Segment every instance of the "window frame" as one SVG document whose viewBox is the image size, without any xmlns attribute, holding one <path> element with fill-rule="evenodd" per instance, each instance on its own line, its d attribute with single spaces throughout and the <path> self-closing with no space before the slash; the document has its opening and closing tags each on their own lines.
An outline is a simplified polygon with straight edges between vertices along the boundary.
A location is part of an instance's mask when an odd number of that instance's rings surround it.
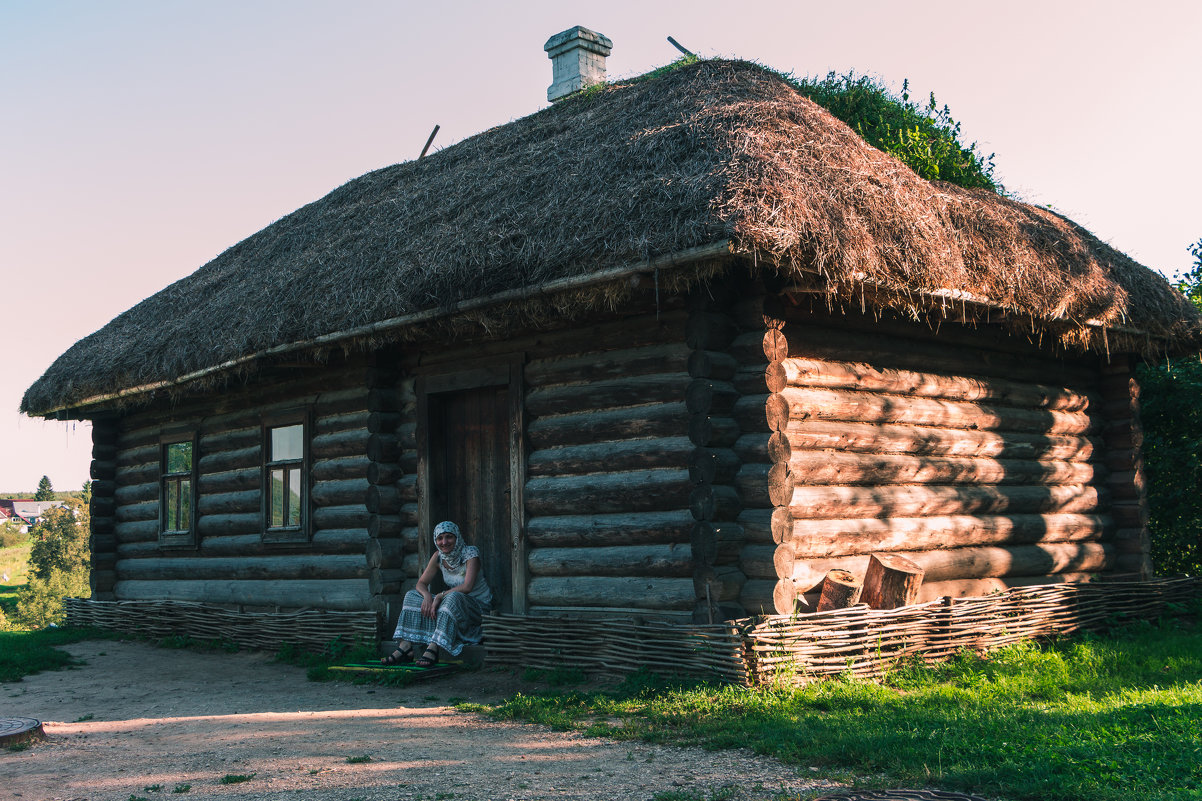
<svg viewBox="0 0 1202 801">
<path fill-rule="evenodd" d="M 311 501 L 311 461 L 312 415 L 308 409 L 261 418 L 261 500 L 260 519 L 262 523 L 262 541 L 266 543 L 306 543 L 310 541 L 312 526 Z M 271 503 L 272 493 L 271 476 L 273 469 L 289 469 L 293 466 L 299 467 L 300 479 L 299 524 L 295 526 L 271 526 L 272 507 Z M 271 436 L 273 429 L 301 425 L 301 458 L 273 459 Z"/>
<path fill-rule="evenodd" d="M 160 547 L 173 548 L 196 547 L 198 540 L 197 532 L 198 512 L 198 436 L 195 431 L 167 433 L 160 435 L 158 444 L 159 452 L 158 497 L 159 503 L 158 526 L 158 540 Z M 169 513 L 169 483 L 178 486 L 185 478 L 188 482 L 188 496 L 189 508 L 187 529 L 168 529 L 167 524 Z M 170 472 L 168 454 L 171 446 L 185 443 L 192 446 L 189 471 Z"/>
</svg>

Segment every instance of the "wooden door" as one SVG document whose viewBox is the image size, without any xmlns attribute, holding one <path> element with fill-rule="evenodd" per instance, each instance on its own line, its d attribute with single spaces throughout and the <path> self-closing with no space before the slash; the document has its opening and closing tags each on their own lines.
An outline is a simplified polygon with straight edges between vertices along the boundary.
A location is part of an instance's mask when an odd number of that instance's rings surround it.
<svg viewBox="0 0 1202 801">
<path fill-rule="evenodd" d="M 483 571 L 494 595 L 494 609 L 505 612 L 513 612 L 510 481 L 509 387 L 493 385 L 428 395 L 429 518 L 432 524 L 449 519 L 458 524 L 467 543 L 476 546 L 481 553 Z"/>
</svg>

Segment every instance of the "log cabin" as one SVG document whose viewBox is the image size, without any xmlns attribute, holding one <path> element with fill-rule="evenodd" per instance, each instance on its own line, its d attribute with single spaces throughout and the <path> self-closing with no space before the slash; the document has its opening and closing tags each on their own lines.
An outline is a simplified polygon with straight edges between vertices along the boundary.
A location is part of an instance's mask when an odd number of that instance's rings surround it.
<svg viewBox="0 0 1202 801">
<path fill-rule="evenodd" d="M 25 393 L 21 409 L 32 416 L 92 421 L 92 597 L 197 602 L 228 610 L 326 609 L 372 613 L 385 633 L 430 553 L 433 524 L 454 518 L 479 548 L 501 612 L 530 616 L 607 617 L 702 622 L 811 609 L 829 570 L 862 576 L 871 553 L 899 554 L 923 568 L 920 598 L 981 594 L 1011 586 L 1150 574 L 1135 361 L 1198 346 L 1199 318 L 1166 281 L 1056 213 L 990 192 L 924 180 L 806 98 L 785 77 L 752 63 L 712 59 L 567 95 L 545 110 L 492 129 L 424 158 L 372 171 L 268 226 L 75 344 Z M 608 52 L 605 38 L 574 28 L 555 48 Z"/>
</svg>

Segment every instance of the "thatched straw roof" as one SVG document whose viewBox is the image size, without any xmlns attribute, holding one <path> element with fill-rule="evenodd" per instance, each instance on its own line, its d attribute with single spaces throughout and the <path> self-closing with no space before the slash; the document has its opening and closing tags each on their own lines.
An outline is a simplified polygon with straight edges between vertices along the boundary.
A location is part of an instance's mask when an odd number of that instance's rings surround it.
<svg viewBox="0 0 1202 801">
<path fill-rule="evenodd" d="M 787 273 L 818 275 L 835 296 L 858 297 L 867 291 L 879 305 L 911 310 L 938 297 L 973 298 L 1078 344 L 1100 346 L 1103 327 L 1113 350 L 1120 330 L 1157 349 L 1197 340 L 1198 315 L 1159 277 L 1056 214 L 991 194 L 923 180 L 802 96 L 780 75 L 749 63 L 707 60 L 648 78 L 592 90 L 528 117 L 484 132 L 419 162 L 399 164 L 366 174 L 269 226 L 123 314 L 67 351 L 25 394 L 21 410 L 39 415 L 216 373 L 260 355 L 314 342 L 341 343 L 370 331 L 372 342 L 403 337 L 403 323 L 422 311 L 453 311 L 457 304 L 509 291 L 509 295 L 716 243 Z"/>
</svg>

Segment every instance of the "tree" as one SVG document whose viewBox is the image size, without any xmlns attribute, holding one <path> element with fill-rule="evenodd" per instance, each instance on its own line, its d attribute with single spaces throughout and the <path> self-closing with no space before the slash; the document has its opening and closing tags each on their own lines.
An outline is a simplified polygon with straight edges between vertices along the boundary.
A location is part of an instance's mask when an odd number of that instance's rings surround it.
<svg viewBox="0 0 1202 801">
<path fill-rule="evenodd" d="M 55 492 L 48 476 L 44 475 L 39 481 L 37 490 L 34 497 L 35 501 L 51 501 L 55 499 Z"/>
<path fill-rule="evenodd" d="M 90 506 L 92 482 L 91 480 L 87 480 L 82 484 L 81 501 L 85 508 Z"/>
<path fill-rule="evenodd" d="M 1150 517 L 1149 524 L 1153 563 L 1158 573 L 1202 575 L 1202 495 L 1197 491 L 1202 484 L 1202 364 L 1196 355 L 1142 367 L 1139 379 L 1143 388 L 1141 415 L 1145 433 L 1144 447 Z M 1192 268 L 1174 279 L 1178 289 L 1202 311 L 1202 243 L 1201 239 L 1189 248 L 1196 261 Z"/>
<path fill-rule="evenodd" d="M 63 597 L 90 597 L 90 565 L 91 557 L 89 539 L 90 518 L 86 509 L 75 510 L 67 507 L 57 507 L 47 511 L 30 533 L 33 541 L 29 557 L 30 573 L 28 585 L 19 593 L 17 608 L 18 622 L 30 628 L 40 628 L 61 622 L 65 615 L 62 601 Z"/>
</svg>

